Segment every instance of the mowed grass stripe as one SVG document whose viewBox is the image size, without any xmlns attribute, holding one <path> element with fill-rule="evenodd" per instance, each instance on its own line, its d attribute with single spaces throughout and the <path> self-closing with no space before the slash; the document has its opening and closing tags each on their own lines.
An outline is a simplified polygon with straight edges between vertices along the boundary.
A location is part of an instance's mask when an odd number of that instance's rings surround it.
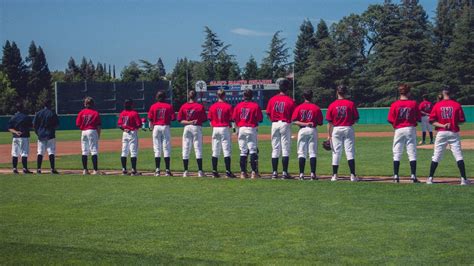
<svg viewBox="0 0 474 266">
<path fill-rule="evenodd" d="M 270 264 L 335 263 L 368 263 L 427 264 L 436 263 L 469 264 L 474 262 L 473 254 L 468 247 L 473 245 L 473 234 L 470 227 L 474 214 L 473 206 L 468 204 L 474 192 L 470 187 L 448 186 L 400 185 L 366 183 L 296 182 L 276 180 L 220 180 L 189 178 L 89 176 L 20 176 L 1 176 L 0 211 L 2 215 L 0 249 L 0 260 L 5 263 L 193 263 L 266 263 Z"/>
</svg>

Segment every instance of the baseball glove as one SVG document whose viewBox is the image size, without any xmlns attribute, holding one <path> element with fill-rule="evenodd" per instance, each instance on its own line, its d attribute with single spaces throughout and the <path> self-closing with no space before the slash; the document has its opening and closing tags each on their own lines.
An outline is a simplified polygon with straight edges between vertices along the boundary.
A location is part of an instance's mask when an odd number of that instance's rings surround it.
<svg viewBox="0 0 474 266">
<path fill-rule="evenodd" d="M 322 145 L 325 150 L 330 151 L 331 149 L 331 145 L 330 140 L 326 140 L 322 142 Z"/>
</svg>

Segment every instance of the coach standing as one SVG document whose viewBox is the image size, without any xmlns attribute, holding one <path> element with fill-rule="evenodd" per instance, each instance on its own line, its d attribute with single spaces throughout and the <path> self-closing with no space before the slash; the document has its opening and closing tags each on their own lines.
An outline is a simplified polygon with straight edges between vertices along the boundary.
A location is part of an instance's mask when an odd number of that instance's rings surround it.
<svg viewBox="0 0 474 266">
<path fill-rule="evenodd" d="M 461 177 L 461 185 L 468 185 L 469 183 L 466 176 L 465 167 L 461 146 L 461 142 L 459 134 L 460 129 L 459 125 L 465 122 L 465 116 L 461 105 L 450 97 L 450 89 L 445 87 L 442 91 L 443 98 L 444 99 L 435 104 L 429 118 L 430 122 L 438 132 L 435 139 L 434 150 L 427 184 L 432 184 L 435 171 L 446 149 L 447 144 L 450 144 L 452 153 L 457 163 Z"/>
<path fill-rule="evenodd" d="M 258 135 L 258 125 L 263 119 L 262 112 L 258 104 L 252 101 L 253 95 L 253 91 L 250 89 L 246 89 L 243 94 L 244 101 L 236 105 L 233 112 L 233 118 L 238 128 L 238 142 L 240 150 L 240 163 L 241 173 L 240 178 L 244 179 L 248 177 L 247 170 L 247 156 L 250 155 L 250 162 L 252 170 L 251 177 L 253 179 L 260 177 L 257 167 L 258 159 L 257 139 Z"/>
<path fill-rule="evenodd" d="M 51 100 L 46 100 L 44 104 L 44 108 L 36 113 L 33 121 L 33 125 L 35 132 L 38 136 L 37 147 L 37 174 L 41 174 L 41 169 L 43 158 L 43 154 L 47 151 L 49 158 L 51 170 L 51 174 L 58 174 L 58 173 L 55 167 L 55 158 L 56 144 L 55 133 L 56 129 L 59 125 L 59 120 L 57 114 L 51 110 Z"/>
<path fill-rule="evenodd" d="M 95 104 L 92 97 L 86 97 L 84 100 L 84 109 L 80 111 L 77 117 L 76 121 L 76 125 L 81 131 L 81 143 L 82 155 L 83 175 L 88 175 L 89 173 L 87 165 L 88 163 L 88 155 L 91 155 L 92 159 L 93 166 L 93 170 L 92 174 L 95 175 L 99 174 L 98 169 L 98 142 L 100 137 L 101 129 L 101 121 L 100 116 L 98 111 L 94 109 Z"/>
<path fill-rule="evenodd" d="M 332 148 L 332 159 L 333 175 L 330 181 L 337 181 L 338 177 L 338 171 L 339 163 L 342 153 L 342 148 L 344 147 L 351 174 L 350 180 L 357 183 L 358 179 L 355 173 L 355 134 L 352 125 L 358 121 L 359 115 L 357 108 L 353 102 L 345 98 L 347 93 L 347 88 L 343 85 L 339 85 L 336 90 L 337 99 L 329 105 L 326 115 L 326 119 L 328 122 L 328 138 L 331 142 Z"/>
<path fill-rule="evenodd" d="M 185 126 L 184 127 L 182 141 L 182 154 L 184 170 L 183 177 L 188 177 L 188 171 L 189 157 L 193 144 L 194 146 L 195 155 L 198 167 L 198 177 L 203 177 L 204 175 L 202 168 L 202 125 L 207 119 L 205 109 L 202 104 L 195 102 L 196 96 L 196 90 L 190 90 L 188 94 L 189 101 L 182 105 L 178 113 L 178 121 Z"/>
<path fill-rule="evenodd" d="M 213 170 L 212 175 L 216 178 L 220 176 L 217 171 L 218 159 L 222 149 L 223 151 L 224 159 L 226 170 L 226 177 L 231 178 L 235 177 L 231 170 L 231 161 L 232 145 L 230 126 L 232 119 L 233 110 L 231 105 L 225 101 L 225 97 L 226 93 L 223 89 L 219 89 L 217 92 L 218 101 L 209 107 L 208 118 L 213 129 L 212 136 L 212 166 Z"/>
<path fill-rule="evenodd" d="M 17 111 L 13 117 L 9 120 L 8 125 L 8 130 L 12 133 L 13 137 L 12 144 L 12 155 L 13 173 L 18 174 L 17 166 L 18 162 L 18 157 L 21 156 L 23 171 L 24 174 L 32 174 L 32 172 L 28 170 L 27 164 L 29 152 L 29 144 L 30 130 L 32 126 L 32 121 L 30 117 L 26 114 L 24 112 L 23 104 L 17 102 L 16 107 Z"/>
<path fill-rule="evenodd" d="M 429 100 L 428 102 L 428 95 L 424 94 L 423 96 L 423 100 L 419 105 L 419 110 L 421 114 L 422 135 L 422 141 L 420 141 L 419 145 L 423 145 L 425 144 L 426 136 L 426 132 L 429 131 L 430 139 L 430 144 L 433 144 L 433 137 L 432 126 L 429 122 L 429 116 L 431 112 L 433 105 Z"/>
<path fill-rule="evenodd" d="M 282 179 L 289 179 L 288 168 L 290 152 L 291 152 L 291 118 L 294 108 L 294 101 L 287 94 L 290 87 L 290 83 L 286 78 L 277 80 L 280 92 L 269 100 L 266 110 L 267 115 L 272 123 L 271 133 L 272 155 L 272 168 L 273 170 L 272 179 L 278 178 L 278 161 L 281 154 L 282 156 L 282 167 L 283 165 Z"/>
<path fill-rule="evenodd" d="M 164 91 L 157 92 L 156 98 L 157 102 L 150 107 L 148 114 L 148 118 L 150 122 L 150 127 L 153 131 L 153 145 L 155 161 L 155 176 L 160 176 L 161 152 L 163 151 L 164 158 L 166 171 L 166 176 L 172 176 L 170 168 L 171 142 L 170 126 L 171 122 L 176 119 L 173 107 L 171 104 L 165 102 L 166 95 Z"/>
</svg>

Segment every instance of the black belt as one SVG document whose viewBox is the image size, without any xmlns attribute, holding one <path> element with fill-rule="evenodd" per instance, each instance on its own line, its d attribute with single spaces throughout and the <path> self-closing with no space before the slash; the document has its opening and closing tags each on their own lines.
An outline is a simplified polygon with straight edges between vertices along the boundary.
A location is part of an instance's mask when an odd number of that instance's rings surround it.
<svg viewBox="0 0 474 266">
<path fill-rule="evenodd" d="M 300 130 L 302 128 L 314 128 L 311 126 L 300 126 Z"/>
</svg>

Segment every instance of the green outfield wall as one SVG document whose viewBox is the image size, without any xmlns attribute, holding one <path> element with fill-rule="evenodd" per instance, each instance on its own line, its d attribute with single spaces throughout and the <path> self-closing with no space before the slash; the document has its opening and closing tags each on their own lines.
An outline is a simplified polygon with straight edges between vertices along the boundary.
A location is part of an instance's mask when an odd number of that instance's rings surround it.
<svg viewBox="0 0 474 266">
<path fill-rule="evenodd" d="M 387 122 L 388 108 L 359 108 L 360 117 L 359 124 L 386 124 Z M 60 115 L 60 130 L 72 130 L 77 129 L 75 125 L 76 115 Z M 117 124 L 118 114 L 106 114 L 102 115 L 101 114 L 102 126 L 105 129 L 116 128 Z M 464 111 L 468 122 L 474 122 L 474 105 L 468 106 L 463 106 Z M 9 116 L 0 116 L 0 127 L 2 131 L 6 131 L 8 122 L 10 118 Z M 270 125 L 271 123 L 268 119 L 266 115 L 264 115 L 264 119 L 261 125 Z M 173 121 L 172 126 L 177 127 L 183 126 L 176 121 Z M 209 122 L 205 122 L 204 126 L 209 126 Z M 326 109 L 323 109 L 323 113 L 325 116 Z M 141 114 L 142 118 L 146 116 L 146 114 Z"/>
</svg>

